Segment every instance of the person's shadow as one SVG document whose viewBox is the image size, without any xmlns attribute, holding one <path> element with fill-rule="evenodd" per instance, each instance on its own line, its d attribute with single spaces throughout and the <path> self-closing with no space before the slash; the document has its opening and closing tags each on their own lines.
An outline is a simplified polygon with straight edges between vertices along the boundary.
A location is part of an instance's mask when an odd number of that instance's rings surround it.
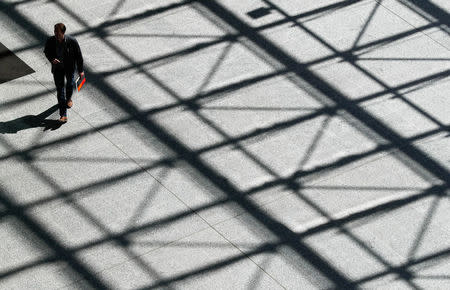
<svg viewBox="0 0 450 290">
<path fill-rule="evenodd" d="M 0 122 L 0 134 L 14 134 L 19 131 L 31 128 L 42 127 L 44 128 L 44 131 L 49 130 L 55 130 L 59 128 L 63 124 L 59 120 L 55 120 L 45 119 L 53 113 L 58 110 L 58 105 L 55 105 L 41 113 L 37 115 L 28 115 L 12 120 L 5 122 Z"/>
</svg>

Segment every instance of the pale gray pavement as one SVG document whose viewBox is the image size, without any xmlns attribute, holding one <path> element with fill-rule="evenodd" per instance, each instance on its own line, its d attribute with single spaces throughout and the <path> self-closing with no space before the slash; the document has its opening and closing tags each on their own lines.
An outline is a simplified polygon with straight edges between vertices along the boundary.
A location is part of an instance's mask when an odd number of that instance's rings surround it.
<svg viewBox="0 0 450 290">
<path fill-rule="evenodd" d="M 449 0 L 379 0 L 345 1 L 248 0 L 200 1 L 155 0 L 0 1 L 0 41 L 36 72 L 0 85 L 0 259 L 0 289 L 162 288 L 167 289 L 353 289 L 450 289 L 450 208 L 449 197 L 450 169 L 450 76 Z M 45 40 L 61 20 L 80 43 L 84 55 L 88 82 L 83 91 L 74 96 L 74 106 L 69 112 L 69 122 L 54 131 L 26 119 L 47 111 L 51 121 L 57 119 L 55 90 L 48 62 L 42 53 Z"/>
</svg>

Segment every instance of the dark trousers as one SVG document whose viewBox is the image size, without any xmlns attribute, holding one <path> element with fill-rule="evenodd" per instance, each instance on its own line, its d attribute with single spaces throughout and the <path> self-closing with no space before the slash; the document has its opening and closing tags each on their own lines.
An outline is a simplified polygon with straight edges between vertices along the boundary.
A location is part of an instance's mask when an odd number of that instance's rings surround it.
<svg viewBox="0 0 450 290">
<path fill-rule="evenodd" d="M 68 72 L 69 71 L 55 69 L 53 72 L 54 80 L 57 91 L 58 104 L 60 116 L 67 116 L 67 103 L 71 98 L 73 93 L 74 81 L 74 71 Z"/>
</svg>

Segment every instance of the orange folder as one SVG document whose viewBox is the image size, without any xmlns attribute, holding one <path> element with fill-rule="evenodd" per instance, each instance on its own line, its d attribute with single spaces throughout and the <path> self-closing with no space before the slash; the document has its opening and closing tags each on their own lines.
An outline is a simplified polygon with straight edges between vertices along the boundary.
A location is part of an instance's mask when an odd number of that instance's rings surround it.
<svg viewBox="0 0 450 290">
<path fill-rule="evenodd" d="M 78 77 L 76 81 L 77 89 L 79 91 L 80 91 L 84 84 L 86 80 L 87 79 L 83 76 L 84 77 Z"/>
</svg>

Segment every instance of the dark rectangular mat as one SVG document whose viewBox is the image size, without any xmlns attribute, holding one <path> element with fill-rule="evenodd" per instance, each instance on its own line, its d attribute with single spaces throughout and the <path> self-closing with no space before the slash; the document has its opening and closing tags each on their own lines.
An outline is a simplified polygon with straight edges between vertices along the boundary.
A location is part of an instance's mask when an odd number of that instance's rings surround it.
<svg viewBox="0 0 450 290">
<path fill-rule="evenodd" d="M 0 84 L 30 74 L 35 71 L 30 67 L 7 48 L 0 42 Z"/>
</svg>

